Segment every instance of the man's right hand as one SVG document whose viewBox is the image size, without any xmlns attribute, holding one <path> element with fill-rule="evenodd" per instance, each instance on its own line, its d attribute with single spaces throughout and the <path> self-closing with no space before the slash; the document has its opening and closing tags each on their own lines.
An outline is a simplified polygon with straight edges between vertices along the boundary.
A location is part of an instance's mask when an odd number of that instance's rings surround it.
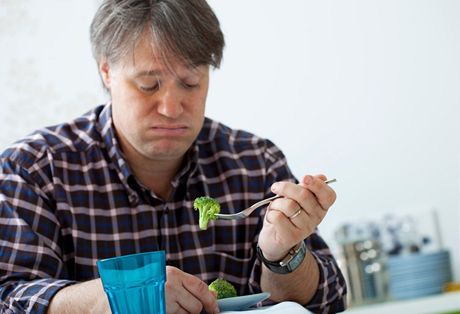
<svg viewBox="0 0 460 314">
<path fill-rule="evenodd" d="M 218 313 L 219 311 L 216 299 L 216 294 L 208 290 L 207 284 L 196 277 L 182 271 L 175 267 L 166 266 L 167 280 L 165 285 L 166 309 L 166 313 L 199 313 L 203 310 L 208 313 Z M 52 299 L 47 314 L 61 313 L 91 313 L 110 314 L 111 312 L 107 297 L 103 289 L 100 278 L 66 287 L 60 290 Z"/>
<path fill-rule="evenodd" d="M 167 313 L 199 313 L 203 310 L 208 313 L 219 313 L 219 309 L 217 303 L 216 294 L 210 291 L 206 283 L 196 277 L 171 266 L 166 266 L 167 281 L 165 286 L 166 304 Z"/>
</svg>

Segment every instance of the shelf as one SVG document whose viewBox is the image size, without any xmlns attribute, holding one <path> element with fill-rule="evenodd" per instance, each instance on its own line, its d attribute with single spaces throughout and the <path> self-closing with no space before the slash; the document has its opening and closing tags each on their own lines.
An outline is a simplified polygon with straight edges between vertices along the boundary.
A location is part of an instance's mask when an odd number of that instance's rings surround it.
<svg viewBox="0 0 460 314">
<path fill-rule="evenodd" d="M 442 294 L 425 297 L 399 301 L 392 301 L 369 305 L 353 307 L 346 311 L 347 314 L 365 314 L 369 313 L 376 314 L 401 313 L 408 314 L 423 314 L 446 313 L 456 311 L 460 311 L 460 292 L 451 292 Z"/>
</svg>

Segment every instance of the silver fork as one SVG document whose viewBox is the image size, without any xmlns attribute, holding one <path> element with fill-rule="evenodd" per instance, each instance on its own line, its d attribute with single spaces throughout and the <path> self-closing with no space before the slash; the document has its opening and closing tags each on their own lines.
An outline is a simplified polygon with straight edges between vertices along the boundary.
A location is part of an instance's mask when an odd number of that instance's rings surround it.
<svg viewBox="0 0 460 314">
<path fill-rule="evenodd" d="M 231 214 L 216 214 L 216 219 L 226 220 L 239 219 L 247 218 L 253 211 L 259 207 L 263 206 L 278 198 L 283 197 L 279 195 L 276 195 L 269 198 L 262 200 L 243 210 L 239 212 Z M 336 178 L 325 181 L 326 184 L 328 184 L 338 181 L 335 179 Z"/>
</svg>

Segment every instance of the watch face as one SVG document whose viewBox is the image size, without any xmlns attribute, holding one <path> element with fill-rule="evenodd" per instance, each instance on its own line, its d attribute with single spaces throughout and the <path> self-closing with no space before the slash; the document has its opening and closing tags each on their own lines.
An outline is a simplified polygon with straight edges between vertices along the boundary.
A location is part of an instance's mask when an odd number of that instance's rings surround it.
<svg viewBox="0 0 460 314">
<path fill-rule="evenodd" d="M 288 264 L 287 266 L 290 272 L 294 271 L 303 261 L 305 256 L 305 250 L 304 250 L 301 248 L 297 253 L 291 260 Z"/>
</svg>

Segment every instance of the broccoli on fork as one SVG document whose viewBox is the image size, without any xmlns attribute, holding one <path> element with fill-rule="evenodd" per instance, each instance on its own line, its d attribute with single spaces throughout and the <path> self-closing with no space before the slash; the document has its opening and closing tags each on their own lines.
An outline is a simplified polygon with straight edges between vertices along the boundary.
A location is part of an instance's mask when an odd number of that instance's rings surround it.
<svg viewBox="0 0 460 314">
<path fill-rule="evenodd" d="M 217 217 L 217 215 L 220 211 L 220 205 L 217 201 L 212 198 L 205 196 L 196 198 L 193 205 L 194 209 L 199 211 L 199 226 L 201 230 L 206 230 L 209 222 L 209 220 L 215 220 Z"/>
</svg>

